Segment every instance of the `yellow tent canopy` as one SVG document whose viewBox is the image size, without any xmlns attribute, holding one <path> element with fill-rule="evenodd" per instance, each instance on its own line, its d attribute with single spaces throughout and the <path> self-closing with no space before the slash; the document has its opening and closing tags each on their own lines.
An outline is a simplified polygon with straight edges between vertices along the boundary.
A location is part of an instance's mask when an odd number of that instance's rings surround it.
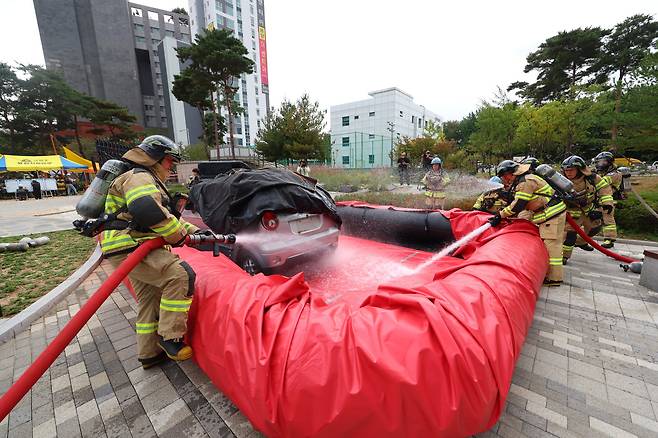
<svg viewBox="0 0 658 438">
<path fill-rule="evenodd" d="M 81 169 L 85 170 L 87 166 L 71 161 L 64 157 L 57 155 L 34 156 L 0 155 L 0 171 L 42 171 L 66 169 L 67 170 Z"/>
<path fill-rule="evenodd" d="M 91 161 L 82 157 L 66 147 L 63 147 L 64 153 L 67 159 L 76 163 L 81 164 L 87 167 L 86 169 L 78 169 L 72 171 L 76 172 L 81 172 L 94 173 L 96 172 Z"/>
</svg>

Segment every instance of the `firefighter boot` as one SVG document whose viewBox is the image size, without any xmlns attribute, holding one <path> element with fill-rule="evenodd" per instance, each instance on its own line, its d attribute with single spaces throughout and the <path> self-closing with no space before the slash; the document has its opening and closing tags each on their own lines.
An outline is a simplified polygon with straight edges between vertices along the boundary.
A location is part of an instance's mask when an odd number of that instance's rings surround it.
<svg viewBox="0 0 658 438">
<path fill-rule="evenodd" d="M 557 287 L 561 285 L 562 283 L 562 281 L 556 280 L 552 280 L 546 279 L 543 281 L 543 285 L 549 287 Z"/>
<path fill-rule="evenodd" d="M 150 368 L 163 362 L 167 359 L 167 355 L 164 351 L 154 357 L 143 359 L 138 359 L 142 366 L 145 370 Z"/>
<path fill-rule="evenodd" d="M 187 345 L 180 339 L 175 339 L 165 340 L 160 336 L 158 343 L 160 347 L 166 354 L 170 359 L 177 361 L 183 361 L 189 359 L 192 355 L 192 351 L 191 347 Z"/>
<path fill-rule="evenodd" d="M 608 248 L 607 249 L 615 247 L 614 246 L 615 239 L 604 239 L 604 242 L 600 245 L 604 248 Z"/>
<path fill-rule="evenodd" d="M 581 245 L 577 245 L 575 246 L 585 251 L 592 252 L 590 251 L 594 251 L 594 248 L 588 244 L 586 243 Z"/>
</svg>

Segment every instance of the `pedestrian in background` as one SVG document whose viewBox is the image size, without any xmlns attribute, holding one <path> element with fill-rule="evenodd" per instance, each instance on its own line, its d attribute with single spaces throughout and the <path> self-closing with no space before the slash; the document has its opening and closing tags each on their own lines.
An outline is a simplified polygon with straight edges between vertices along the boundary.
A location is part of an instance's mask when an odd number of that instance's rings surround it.
<svg viewBox="0 0 658 438">
<path fill-rule="evenodd" d="M 300 160 L 300 161 L 296 171 L 300 174 L 304 176 L 309 177 L 310 175 L 310 167 L 309 167 L 306 159 L 305 159 Z"/>
<path fill-rule="evenodd" d="M 428 172 L 431 168 L 431 164 L 432 158 L 431 154 L 429 150 L 426 150 L 422 157 L 422 166 L 425 172 Z"/>
<path fill-rule="evenodd" d="M 398 170 L 400 181 L 400 185 L 403 185 L 403 182 L 410 186 L 409 168 L 410 166 L 410 161 L 407 156 L 406 152 L 401 152 L 400 156 L 397 161 L 398 165 Z"/>
<path fill-rule="evenodd" d="M 192 175 L 188 178 L 188 182 L 187 184 L 188 188 L 193 186 L 201 181 L 200 174 L 200 172 L 198 168 L 194 168 L 193 170 L 192 168 Z"/>
<path fill-rule="evenodd" d="M 39 182 L 35 179 L 34 178 L 31 182 L 32 189 L 34 198 L 37 199 L 41 199 L 41 187 Z"/>
<path fill-rule="evenodd" d="M 67 192 L 67 195 L 71 196 L 72 195 L 77 195 L 77 189 L 75 186 L 75 181 L 76 183 L 75 176 L 74 178 L 70 173 L 66 175 L 65 180 Z"/>
</svg>

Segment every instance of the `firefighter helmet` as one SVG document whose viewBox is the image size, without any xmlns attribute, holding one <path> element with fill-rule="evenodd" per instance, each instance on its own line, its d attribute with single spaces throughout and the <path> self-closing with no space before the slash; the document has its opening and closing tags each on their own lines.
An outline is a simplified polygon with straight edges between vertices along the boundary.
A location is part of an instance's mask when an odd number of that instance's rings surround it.
<svg viewBox="0 0 658 438">
<path fill-rule="evenodd" d="M 584 159 L 579 156 L 574 155 L 565 159 L 562 163 L 562 169 L 575 168 L 576 168 L 582 171 L 583 170 L 587 167 L 586 163 L 585 163 Z"/>
<path fill-rule="evenodd" d="M 534 157 L 530 156 L 527 157 L 521 161 L 521 164 L 530 164 L 530 168 L 534 173 L 534 171 L 540 163 L 538 159 Z"/>
<path fill-rule="evenodd" d="M 614 161 L 614 156 L 611 152 L 605 151 L 598 154 L 593 160 L 596 168 L 598 172 L 604 171 L 612 166 Z"/>
<path fill-rule="evenodd" d="M 152 135 L 144 139 L 141 144 L 137 146 L 140 150 L 141 149 L 152 158 L 159 161 L 169 154 L 175 161 L 181 161 L 181 155 L 179 147 L 170 139 L 164 136 L 158 135 Z"/>
<path fill-rule="evenodd" d="M 508 173 L 512 173 L 516 171 L 519 167 L 519 163 L 516 162 L 511 160 L 503 160 L 497 167 L 497 176 L 500 177 L 504 174 Z"/>
<path fill-rule="evenodd" d="M 438 157 L 436 157 L 431 160 L 431 165 L 437 164 L 442 165 L 442 160 Z"/>
</svg>

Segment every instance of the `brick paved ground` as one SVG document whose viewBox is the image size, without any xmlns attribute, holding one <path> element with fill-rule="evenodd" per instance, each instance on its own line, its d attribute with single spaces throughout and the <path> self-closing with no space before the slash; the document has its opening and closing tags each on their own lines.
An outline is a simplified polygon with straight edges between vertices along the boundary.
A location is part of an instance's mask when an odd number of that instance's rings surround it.
<svg viewBox="0 0 658 438">
<path fill-rule="evenodd" d="M 578 436 L 655 437 L 658 432 L 658 294 L 638 286 L 639 275 L 623 273 L 615 262 L 602 256 L 577 250 L 566 270 L 566 285 L 542 291 L 522 355 L 518 362 L 504 413 L 496 426 L 480 437 L 574 437 Z M 205 375 L 190 361 L 181 364 L 169 363 L 161 368 L 143 371 L 135 358 L 135 303 L 122 285 L 101 308 L 26 397 L 0 425 L 0 437 L 63 437 L 168 436 L 256 437 L 260 435 L 230 401 L 214 388 Z M 27 331 L 0 346 L 0 394 L 5 391 L 64 325 L 106 276 L 108 267 L 104 264 L 75 292 Z M 619 250 L 635 254 L 641 253 L 642 247 L 617 244 Z"/>
</svg>

